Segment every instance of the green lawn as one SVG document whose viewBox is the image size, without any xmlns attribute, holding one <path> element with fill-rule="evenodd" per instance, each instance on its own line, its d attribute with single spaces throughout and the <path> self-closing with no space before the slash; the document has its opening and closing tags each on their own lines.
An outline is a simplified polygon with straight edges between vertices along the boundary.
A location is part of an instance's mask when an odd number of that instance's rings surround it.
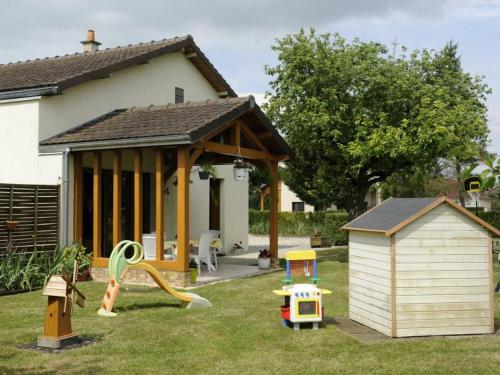
<svg viewBox="0 0 500 375">
<path fill-rule="evenodd" d="M 214 307 L 202 310 L 185 310 L 177 308 L 175 301 L 156 288 L 130 287 L 122 290 L 116 304 L 118 318 L 106 319 L 96 315 L 106 284 L 92 282 L 79 284 L 87 297 L 85 309 L 76 309 L 73 318 L 74 329 L 82 336 L 97 337 L 97 344 L 57 354 L 50 354 L 18 349 L 18 345 L 34 342 L 41 333 L 46 302 L 40 291 L 24 294 L 0 297 L 0 373 L 47 373 L 107 373 L 134 374 L 139 373 L 282 374 L 379 373 L 500 373 L 500 337 L 485 336 L 472 338 L 391 340 L 370 344 L 362 344 L 329 324 L 317 331 L 307 329 L 296 332 L 281 327 L 279 316 L 280 299 L 270 292 L 275 288 L 279 288 L 282 272 L 246 279 L 198 288 L 196 292 L 210 300 Z M 321 260 L 319 267 L 322 287 L 334 290 L 332 295 L 325 298 L 325 316 L 347 316 L 347 274 L 346 251 L 341 249 L 326 253 L 319 253 Z M 496 295 L 497 324 L 500 317 L 500 298 Z"/>
</svg>

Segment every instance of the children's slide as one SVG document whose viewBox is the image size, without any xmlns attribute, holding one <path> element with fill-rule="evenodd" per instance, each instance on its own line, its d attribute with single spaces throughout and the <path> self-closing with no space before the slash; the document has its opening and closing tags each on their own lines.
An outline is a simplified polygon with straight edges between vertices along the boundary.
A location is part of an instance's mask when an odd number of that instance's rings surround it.
<svg viewBox="0 0 500 375">
<path fill-rule="evenodd" d="M 102 302 L 101 307 L 98 311 L 98 315 L 108 317 L 115 317 L 116 313 L 112 311 L 113 306 L 118 294 L 120 287 L 124 280 L 126 274 L 129 270 L 136 269 L 143 270 L 149 273 L 149 274 L 162 290 L 181 301 L 181 307 L 191 308 L 202 307 L 210 307 L 211 303 L 208 300 L 193 293 L 186 293 L 177 291 L 161 276 L 160 272 L 150 265 L 142 261 L 143 260 L 144 252 L 142 245 L 136 242 L 126 240 L 121 242 L 115 246 L 110 257 L 108 268 L 110 280 Z M 130 258 L 126 258 L 125 254 L 126 250 L 131 247 L 135 250 Z"/>
</svg>

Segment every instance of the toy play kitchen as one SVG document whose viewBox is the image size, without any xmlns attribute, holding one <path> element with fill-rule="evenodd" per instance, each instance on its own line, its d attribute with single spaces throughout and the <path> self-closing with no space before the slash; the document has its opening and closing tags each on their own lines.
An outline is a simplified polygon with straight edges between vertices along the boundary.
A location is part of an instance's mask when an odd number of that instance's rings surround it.
<svg viewBox="0 0 500 375">
<path fill-rule="evenodd" d="M 312 323 L 313 329 L 318 329 L 318 323 L 322 321 L 324 309 L 322 301 L 322 295 L 331 294 L 331 290 L 321 289 L 316 285 L 318 281 L 317 272 L 316 253 L 312 250 L 306 251 L 289 251 L 286 255 L 286 277 L 283 281 L 285 285 L 279 290 L 274 290 L 273 293 L 284 297 L 284 303 L 281 307 L 281 316 L 284 327 L 293 325 L 294 330 L 300 330 L 300 323 Z M 311 283 L 291 284 L 293 276 L 304 275 L 313 282 Z"/>
</svg>

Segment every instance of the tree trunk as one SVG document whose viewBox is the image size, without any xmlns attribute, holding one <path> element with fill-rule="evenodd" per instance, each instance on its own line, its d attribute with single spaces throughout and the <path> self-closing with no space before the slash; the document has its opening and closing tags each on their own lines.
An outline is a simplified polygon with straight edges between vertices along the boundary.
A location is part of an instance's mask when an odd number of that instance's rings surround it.
<svg viewBox="0 0 500 375">
<path fill-rule="evenodd" d="M 354 219 L 365 212 L 367 208 L 367 204 L 365 201 L 366 195 L 369 189 L 369 187 L 364 186 L 362 187 L 358 187 L 356 194 L 355 201 L 353 205 L 349 211 L 349 215 L 351 220 Z"/>
<path fill-rule="evenodd" d="M 464 190 L 462 178 L 461 174 L 462 172 L 462 168 L 460 164 L 456 161 L 455 164 L 456 177 L 458 186 L 457 187 L 461 206 L 466 208 L 465 201 L 465 194 L 466 194 Z"/>
</svg>

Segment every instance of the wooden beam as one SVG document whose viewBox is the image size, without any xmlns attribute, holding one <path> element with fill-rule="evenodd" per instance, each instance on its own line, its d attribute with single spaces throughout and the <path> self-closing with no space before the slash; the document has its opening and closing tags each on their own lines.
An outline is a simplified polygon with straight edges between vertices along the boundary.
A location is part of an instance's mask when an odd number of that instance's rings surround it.
<svg viewBox="0 0 500 375">
<path fill-rule="evenodd" d="M 194 145 L 195 148 L 199 148 L 203 149 L 208 152 L 212 152 L 221 154 L 225 155 L 238 156 L 239 154 L 243 157 L 251 159 L 270 160 L 276 160 L 276 157 L 274 155 L 258 150 L 240 147 L 238 151 L 238 146 L 218 143 L 207 141 L 198 144 L 198 143 Z"/>
<path fill-rule="evenodd" d="M 142 232 L 143 220 L 142 197 L 142 149 L 135 149 L 134 152 L 134 241 L 142 243 Z"/>
<path fill-rule="evenodd" d="M 278 254 L 278 190 L 279 178 L 273 177 L 271 184 L 270 218 L 270 250 L 272 259 L 275 267 L 279 265 Z M 278 162 L 274 161 L 271 164 L 271 175 L 276 177 L 278 173 Z"/>
<path fill-rule="evenodd" d="M 192 153 L 191 153 L 189 165 L 190 165 L 190 170 L 194 164 L 204 151 L 203 149 L 194 149 Z"/>
<path fill-rule="evenodd" d="M 155 201 L 156 234 L 156 260 L 161 262 L 164 258 L 164 189 L 164 149 L 157 149 L 155 152 L 155 174 L 156 178 L 155 193 L 156 198 Z"/>
<path fill-rule="evenodd" d="M 101 257 L 101 222 L 102 218 L 101 211 L 101 201 L 102 197 L 101 188 L 101 179 L 102 159 L 101 152 L 95 150 L 93 153 L 93 255 L 95 259 Z"/>
<path fill-rule="evenodd" d="M 177 237 L 178 247 L 177 252 L 178 270 L 183 272 L 188 271 L 189 255 L 189 194 L 190 158 L 190 152 L 188 147 L 179 147 L 177 151 L 177 177 L 178 181 L 177 190 Z"/>
<path fill-rule="evenodd" d="M 113 231 L 113 246 L 116 246 L 121 240 L 121 174 L 121 150 L 117 149 L 113 151 L 113 220 Z"/>
<path fill-rule="evenodd" d="M 74 216 L 73 225 L 74 234 L 73 236 L 74 241 L 78 241 L 81 242 L 83 237 L 83 168 L 82 153 L 75 153 L 73 156 L 74 184 L 74 201 L 73 218 Z"/>
<path fill-rule="evenodd" d="M 262 151 L 268 153 L 268 151 L 261 141 L 247 125 L 240 120 L 239 119 L 238 124 L 241 124 L 241 130 L 246 138 L 247 138 L 256 144 L 258 148 Z"/>
<path fill-rule="evenodd" d="M 255 131 L 254 134 L 261 140 L 266 139 L 270 139 L 274 137 L 274 136 L 271 132 L 267 131 Z"/>
<path fill-rule="evenodd" d="M 234 146 L 240 147 L 241 145 L 241 121 L 237 120 L 235 123 L 235 124 L 231 130 L 231 144 L 236 145 Z"/>
</svg>

